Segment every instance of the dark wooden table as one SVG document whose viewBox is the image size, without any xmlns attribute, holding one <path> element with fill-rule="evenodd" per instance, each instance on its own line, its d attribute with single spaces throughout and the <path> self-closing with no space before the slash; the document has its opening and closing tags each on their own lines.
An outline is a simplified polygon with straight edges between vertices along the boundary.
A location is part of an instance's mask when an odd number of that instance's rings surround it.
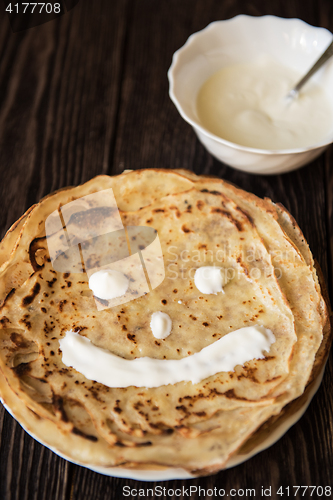
<svg viewBox="0 0 333 500">
<path fill-rule="evenodd" d="M 284 204 L 297 220 L 321 266 L 332 295 L 332 267 L 333 147 L 313 163 L 295 172 L 278 176 L 253 176 L 232 169 L 212 158 L 200 144 L 191 128 L 182 120 L 168 96 L 167 72 L 174 51 L 182 45 L 190 34 L 203 28 L 212 21 L 229 18 L 241 13 L 257 16 L 267 14 L 300 18 L 309 23 L 333 30 L 333 2 L 329 0 L 277 0 L 273 3 L 260 0 L 81 0 L 65 15 L 38 27 L 13 33 L 3 6 L 0 2 L 0 215 L 1 235 L 31 205 L 47 194 L 64 186 L 82 183 L 98 174 L 116 174 L 124 170 L 150 167 L 187 168 L 199 174 L 214 174 L 262 197 L 267 196 Z M 33 440 L 1 405 L 0 412 L 0 500 L 67 499 L 111 500 L 123 498 L 154 498 L 147 489 L 158 485 L 166 487 L 164 498 L 189 498 L 189 487 L 237 489 L 255 488 L 256 497 L 262 498 L 261 487 L 272 488 L 272 498 L 287 498 L 287 486 L 294 497 L 293 485 L 333 486 L 333 438 L 332 357 L 330 357 L 322 385 L 303 418 L 275 445 L 242 465 L 206 478 L 153 484 L 107 477 L 67 462 Z M 139 491 L 125 497 L 123 488 L 126 484 Z M 192 499 L 213 497 L 192 490 Z M 277 495 L 278 486 L 283 486 L 284 496 Z M 185 486 L 185 490 L 172 494 L 171 490 Z M 309 490 L 303 498 L 310 498 Z"/>
</svg>

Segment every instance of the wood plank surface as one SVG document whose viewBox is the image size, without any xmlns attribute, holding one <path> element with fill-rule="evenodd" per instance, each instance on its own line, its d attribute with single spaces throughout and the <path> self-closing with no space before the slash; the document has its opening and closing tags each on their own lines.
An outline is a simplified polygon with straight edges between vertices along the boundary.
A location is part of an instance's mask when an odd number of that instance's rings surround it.
<svg viewBox="0 0 333 500">
<path fill-rule="evenodd" d="M 260 0 L 117 0 L 81 1 L 67 14 L 46 24 L 18 33 L 12 32 L 2 4 L 0 8 L 0 227 L 2 235 L 24 211 L 48 193 L 65 186 L 79 184 L 99 174 L 115 174 L 124 170 L 151 167 L 190 169 L 198 174 L 211 174 L 228 180 L 246 190 L 282 203 L 298 221 L 324 274 L 331 297 L 333 292 L 333 147 L 308 166 L 288 174 L 272 176 L 255 176 L 237 171 L 215 160 L 200 144 L 190 126 L 183 121 L 168 96 L 167 73 L 174 51 L 184 44 L 190 34 L 201 29 L 214 20 L 230 18 L 238 14 L 260 15 L 271 14 L 287 17 L 298 17 L 311 24 L 325 27 L 333 32 L 333 3 L 329 0 L 303 0 L 267 2 Z M 255 488 L 256 497 L 262 498 L 261 487 L 273 489 L 270 498 L 287 498 L 276 494 L 277 488 L 298 485 L 333 486 L 333 365 L 330 357 L 322 385 L 303 418 L 275 445 L 243 464 L 213 476 L 185 481 L 153 483 L 107 477 L 67 462 L 28 436 L 1 405 L 0 412 L 0 500 L 80 500 L 84 499 L 105 500 L 125 498 L 123 489 L 126 485 L 137 490 L 164 486 L 168 489 L 184 488 L 178 496 L 166 493 L 163 498 L 186 498 L 190 485 L 207 489 Z M 192 490 L 191 499 L 212 498 L 207 494 Z"/>
</svg>

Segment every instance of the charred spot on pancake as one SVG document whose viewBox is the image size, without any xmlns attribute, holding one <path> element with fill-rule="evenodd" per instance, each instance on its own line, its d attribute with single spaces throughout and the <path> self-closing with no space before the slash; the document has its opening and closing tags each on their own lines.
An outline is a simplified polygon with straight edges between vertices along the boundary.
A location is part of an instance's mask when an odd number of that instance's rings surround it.
<svg viewBox="0 0 333 500">
<path fill-rule="evenodd" d="M 82 431 L 76 427 L 74 425 L 71 432 L 74 434 L 79 436 L 83 438 L 91 441 L 96 442 L 98 441 L 98 438 L 95 436 L 87 434 Z"/>
<path fill-rule="evenodd" d="M 166 435 L 170 435 L 174 433 L 174 429 L 171 428 L 167 426 L 162 422 L 158 422 L 156 423 L 150 422 L 149 425 L 150 428 L 155 429 Z M 166 397 L 170 396 L 168 395 L 170 394 L 166 394 Z"/>
<path fill-rule="evenodd" d="M 9 318 L 5 316 L 3 316 L 0 320 L 0 324 L 5 328 L 7 327 L 10 322 Z"/>
<path fill-rule="evenodd" d="M 138 401 L 133 404 L 133 408 L 138 411 L 140 408 L 144 406 L 142 402 L 140 401 Z"/>
<path fill-rule="evenodd" d="M 10 338 L 11 340 L 17 347 L 22 348 L 28 348 L 31 344 L 31 342 L 27 341 L 21 334 L 16 332 L 12 332 L 10 335 Z"/>
<path fill-rule="evenodd" d="M 31 370 L 31 368 L 30 363 L 22 363 L 14 367 L 12 367 L 13 372 L 19 377 L 21 377 L 30 372 Z"/>
<path fill-rule="evenodd" d="M 269 383 L 277 380 L 281 378 L 280 374 L 279 376 L 274 377 L 270 379 L 265 380 L 264 384 L 265 383 Z"/>
<path fill-rule="evenodd" d="M 178 207 L 174 205 L 173 205 L 169 207 L 170 209 L 175 211 L 175 214 L 177 218 L 180 218 L 181 216 L 181 214 Z"/>
<path fill-rule="evenodd" d="M 79 333 L 83 331 L 88 329 L 86 328 L 88 327 L 82 326 L 73 326 L 72 330 L 74 331 L 72 332 Z"/>
<path fill-rule="evenodd" d="M 242 373 L 238 374 L 237 375 L 237 379 L 240 380 L 243 378 L 246 378 L 251 380 L 256 383 L 259 383 L 258 379 L 255 376 L 256 371 L 257 373 L 258 368 L 256 367 L 251 367 L 246 364 L 242 367 Z"/>
<path fill-rule="evenodd" d="M 48 285 L 51 289 L 52 288 L 54 284 L 57 280 L 57 278 L 55 277 L 51 280 L 47 280 Z"/>
<path fill-rule="evenodd" d="M 42 269 L 44 265 L 44 257 L 46 250 L 46 236 L 42 236 L 44 237 L 39 237 L 32 240 L 29 247 L 29 258 L 32 266 L 35 272 L 36 271 Z"/>
<path fill-rule="evenodd" d="M 254 221 L 250 214 L 246 211 L 238 206 L 237 205 L 236 209 L 247 218 L 250 223 L 252 227 L 255 227 Z"/>
<path fill-rule="evenodd" d="M 215 195 L 222 195 L 222 193 L 218 191 L 214 190 L 203 189 L 199 192 L 206 193 L 207 193 Z"/>
<path fill-rule="evenodd" d="M 44 325 L 43 330 L 47 337 L 47 334 L 52 332 L 54 330 L 55 326 L 47 323 L 46 319 L 44 322 Z"/>
<path fill-rule="evenodd" d="M 153 209 L 152 212 L 155 213 L 163 213 L 166 211 L 163 209 L 159 208 L 157 209 Z"/>
<path fill-rule="evenodd" d="M 22 324 L 26 326 L 25 327 L 29 330 L 31 330 L 31 323 L 32 322 L 28 321 L 29 315 L 27 314 L 23 316 L 23 318 L 18 321 Z"/>
<path fill-rule="evenodd" d="M 188 233 L 193 232 L 192 230 L 188 228 L 184 223 L 181 228 L 184 233 Z"/>
<path fill-rule="evenodd" d="M 167 300 L 166 299 L 162 299 L 161 302 L 162 304 L 166 305 L 167 304 Z"/>
<path fill-rule="evenodd" d="M 198 412 L 194 412 L 195 415 L 199 417 L 205 417 L 207 415 L 205 411 L 200 411 Z"/>
<path fill-rule="evenodd" d="M 212 207 L 211 209 L 211 213 L 216 213 L 220 214 L 224 216 L 233 224 L 237 227 L 238 231 L 242 231 L 244 230 L 242 222 L 238 220 L 234 217 L 231 214 L 231 213 L 226 210 L 222 209 L 219 207 Z"/>
<path fill-rule="evenodd" d="M 4 306 L 10 298 L 14 295 L 15 291 L 15 288 L 12 288 L 6 296 L 2 304 L 0 305 Z"/>
<path fill-rule="evenodd" d="M 183 413 L 188 414 L 189 412 L 188 408 L 184 405 L 180 405 L 175 407 L 176 409 L 177 410 Z"/>
<path fill-rule="evenodd" d="M 52 403 L 55 413 L 59 413 L 60 415 L 61 420 L 65 421 L 63 422 L 67 422 L 69 421 L 68 417 L 64 408 L 64 401 L 62 397 L 56 394 L 53 394 L 53 399 Z"/>
<path fill-rule="evenodd" d="M 30 294 L 23 298 L 22 301 L 22 306 L 24 307 L 32 303 L 35 298 L 38 294 L 40 292 L 41 286 L 39 282 L 36 282 L 33 287 Z"/>
<path fill-rule="evenodd" d="M 61 314 L 63 311 L 63 309 L 65 305 L 67 302 L 67 300 L 65 299 L 63 300 L 61 300 L 58 305 L 58 309 Z"/>
<path fill-rule="evenodd" d="M 100 397 L 102 392 L 101 390 L 100 392 L 98 387 L 89 387 L 88 389 L 92 396 L 95 400 L 102 403 L 104 402 L 102 398 Z M 97 384 L 97 382 L 93 381 L 92 380 L 92 384 Z"/>
<path fill-rule="evenodd" d="M 235 389 L 231 389 L 223 393 L 223 396 L 227 397 L 228 399 L 232 399 L 244 401 L 253 401 L 251 400 L 243 397 L 237 396 L 234 390 Z"/>
<path fill-rule="evenodd" d="M 248 276 L 249 276 L 249 270 L 245 263 L 244 262 L 240 262 L 240 264 L 243 270 L 245 275 Z"/>
</svg>

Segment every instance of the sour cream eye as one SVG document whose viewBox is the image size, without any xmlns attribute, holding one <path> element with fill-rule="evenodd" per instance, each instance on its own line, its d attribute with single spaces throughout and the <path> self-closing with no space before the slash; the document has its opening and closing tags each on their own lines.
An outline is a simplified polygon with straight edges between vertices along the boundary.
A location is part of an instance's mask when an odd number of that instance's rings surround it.
<svg viewBox="0 0 333 500">
<path fill-rule="evenodd" d="M 224 293 L 223 288 L 223 282 L 222 269 L 218 267 L 210 266 L 204 266 L 197 269 L 194 276 L 194 280 L 196 288 L 203 294 L 215 294 L 219 292 Z"/>
<path fill-rule="evenodd" d="M 89 287 L 93 292 L 94 296 L 99 298 L 103 300 L 109 300 L 114 298 L 119 297 L 125 294 L 128 288 L 129 284 L 129 280 L 124 274 L 119 271 L 111 269 L 103 269 L 92 274 L 89 279 Z"/>
</svg>

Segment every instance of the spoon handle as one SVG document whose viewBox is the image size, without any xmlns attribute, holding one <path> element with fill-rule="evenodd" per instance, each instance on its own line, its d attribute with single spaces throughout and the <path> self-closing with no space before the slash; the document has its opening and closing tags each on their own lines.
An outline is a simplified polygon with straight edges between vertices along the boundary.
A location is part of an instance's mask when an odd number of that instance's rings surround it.
<svg viewBox="0 0 333 500">
<path fill-rule="evenodd" d="M 306 74 L 296 85 L 289 93 L 288 95 L 291 97 L 295 97 L 298 95 L 299 91 L 303 86 L 315 72 L 317 72 L 322 65 L 326 63 L 326 62 L 333 54 L 333 41 L 332 41 L 325 51 L 319 58 Z"/>
</svg>

